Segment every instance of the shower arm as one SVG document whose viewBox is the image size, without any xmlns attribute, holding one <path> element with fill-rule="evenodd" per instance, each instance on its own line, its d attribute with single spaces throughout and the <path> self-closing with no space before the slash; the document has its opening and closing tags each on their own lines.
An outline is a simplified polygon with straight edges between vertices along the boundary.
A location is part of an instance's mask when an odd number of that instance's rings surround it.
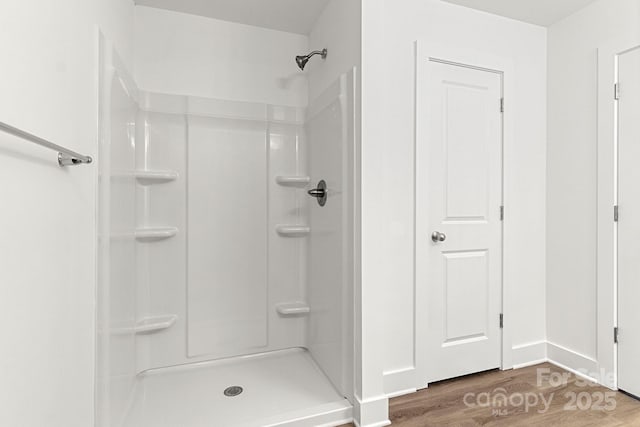
<svg viewBox="0 0 640 427">
<path fill-rule="evenodd" d="M 322 58 L 325 59 L 327 55 L 328 52 L 327 49 L 322 49 L 324 50 L 317 50 L 312 52 L 305 56 L 308 58 L 310 58 L 316 55 L 321 55 Z"/>
</svg>

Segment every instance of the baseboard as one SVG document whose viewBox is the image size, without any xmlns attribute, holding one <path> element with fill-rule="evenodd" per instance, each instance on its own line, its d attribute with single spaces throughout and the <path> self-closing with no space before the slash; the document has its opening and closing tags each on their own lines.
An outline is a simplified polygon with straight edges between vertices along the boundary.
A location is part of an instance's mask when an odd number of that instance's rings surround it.
<svg viewBox="0 0 640 427">
<path fill-rule="evenodd" d="M 384 391 L 387 397 L 391 398 L 413 393 L 417 391 L 416 382 L 416 369 L 414 367 L 385 372 L 383 375 L 384 387 Z M 512 347 L 512 356 L 513 368 L 517 369 L 542 363 L 547 362 L 547 341 L 543 340 Z"/>
<path fill-rule="evenodd" d="M 597 375 L 598 369 L 598 364 L 596 360 L 592 358 L 554 343 L 547 342 L 547 357 L 549 362 L 576 375 L 589 380 L 598 382 L 597 379 L 592 375 Z"/>
<path fill-rule="evenodd" d="M 416 369 L 414 367 L 404 369 L 391 371 L 383 373 L 383 381 L 384 391 L 387 397 L 391 398 L 413 393 L 417 391 L 415 384 L 416 384 Z"/>
<path fill-rule="evenodd" d="M 391 425 L 389 418 L 389 399 L 384 395 L 364 400 L 357 396 L 355 396 L 354 414 L 354 424 L 358 427 L 381 427 Z"/>
<path fill-rule="evenodd" d="M 356 427 L 383 427 L 391 425 L 391 421 L 376 423 L 377 424 L 362 425 L 356 420 L 354 420 L 353 423 Z"/>
<path fill-rule="evenodd" d="M 529 343 L 512 347 L 512 357 L 513 369 L 517 369 L 526 367 L 546 362 L 547 360 L 547 342 L 545 340 Z"/>
<path fill-rule="evenodd" d="M 588 380 L 597 382 L 598 364 L 596 360 L 592 358 L 554 343 L 543 340 L 511 347 L 513 368 L 517 369 L 548 362 Z M 387 398 L 395 397 L 416 392 L 416 373 L 415 368 L 408 368 L 384 373 L 384 391 Z M 361 427 L 374 427 L 375 423 L 370 425 L 361 425 Z"/>
</svg>

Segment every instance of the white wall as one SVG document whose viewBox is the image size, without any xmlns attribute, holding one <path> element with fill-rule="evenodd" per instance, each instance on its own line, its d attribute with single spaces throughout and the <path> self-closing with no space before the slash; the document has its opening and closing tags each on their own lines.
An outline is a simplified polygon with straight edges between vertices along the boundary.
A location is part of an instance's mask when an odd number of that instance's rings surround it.
<svg viewBox="0 0 640 427">
<path fill-rule="evenodd" d="M 96 253 L 95 224 L 97 164 L 61 169 L 56 165 L 56 154 L 0 133 L 0 168 L 3 185 L 0 193 L 3 203 L 0 219 L 4 225 L 0 253 L 3 263 L 0 275 L 0 309 L 2 344 L 0 363 L 4 368 L 0 377 L 0 425 L 34 427 L 86 427 L 94 424 L 94 397 Z M 2 78 L 0 82 L 0 120 L 94 157 L 97 153 L 97 24 L 116 45 L 125 61 L 130 65 L 132 56 L 129 41 L 132 35 L 133 7 L 131 0 L 44 0 L 36 2 L 4 2 L 1 15 L 2 35 L 0 41 Z"/>
<path fill-rule="evenodd" d="M 360 143 L 356 157 L 360 170 L 356 187 L 360 194 L 357 207 L 361 220 L 360 228 L 357 233 L 359 246 L 356 252 L 359 280 L 356 290 L 356 366 L 356 389 L 360 396 L 360 406 L 356 412 L 360 418 L 360 425 L 387 425 L 389 407 L 381 373 L 384 369 L 386 341 L 386 316 L 382 315 L 387 309 L 385 287 L 377 277 L 380 271 L 379 265 L 384 262 L 385 247 L 379 246 L 377 231 L 380 224 L 380 216 L 376 213 L 380 203 L 377 186 L 380 182 L 377 173 L 385 159 L 381 155 L 384 142 L 381 136 L 385 131 L 385 96 L 379 88 L 386 78 L 386 64 L 384 56 L 378 53 L 385 42 L 385 0 L 368 0 L 361 3 L 361 66 L 360 81 L 361 107 Z"/>
<path fill-rule="evenodd" d="M 640 35 L 640 0 L 623 0 L 615 1 L 599 0 L 577 13 L 551 26 L 548 35 L 549 67 L 548 105 L 547 214 L 547 321 L 548 339 L 555 352 L 554 357 L 575 369 L 589 368 L 597 357 L 596 312 L 597 308 L 596 279 L 597 162 L 598 96 L 597 81 L 598 63 L 597 48 L 611 45 L 631 47 Z"/>
<path fill-rule="evenodd" d="M 327 59 L 323 61 L 315 57 L 310 61 L 306 68 L 309 80 L 309 99 L 314 100 L 328 88 L 341 75 L 348 72 L 354 67 L 360 67 L 361 47 L 361 39 L 359 26 L 361 19 L 361 11 L 360 0 L 331 0 L 317 20 L 309 36 L 309 50 L 315 50 L 328 49 Z"/>
<path fill-rule="evenodd" d="M 308 53 L 308 40 L 306 36 L 261 28 L 159 9 L 137 6 L 135 10 L 135 78 L 140 89 L 151 92 L 187 95 L 236 101 L 256 102 L 288 106 L 305 106 L 307 101 L 307 80 L 295 63 L 295 56 Z"/>
<path fill-rule="evenodd" d="M 546 29 L 434 0 L 385 0 L 383 10 L 375 12 L 384 24 L 371 30 L 380 39 L 374 46 L 365 38 L 365 53 L 383 57 L 366 63 L 365 73 L 377 73 L 370 81 L 363 77 L 363 118 L 363 238 L 371 257 L 363 259 L 363 287 L 377 290 L 370 301 L 384 301 L 384 343 L 378 349 L 385 351 L 384 366 L 387 393 L 420 386 L 412 374 L 415 365 L 414 354 L 414 153 L 415 40 L 460 48 L 475 49 L 513 61 L 515 85 L 513 97 L 506 100 L 507 107 L 515 116 L 515 149 L 508 154 L 505 176 L 508 224 L 505 245 L 508 260 L 506 278 L 510 292 L 508 323 L 511 329 L 513 347 L 520 347 L 545 340 L 545 255 L 546 69 Z M 371 101 L 385 109 L 364 117 Z"/>
</svg>

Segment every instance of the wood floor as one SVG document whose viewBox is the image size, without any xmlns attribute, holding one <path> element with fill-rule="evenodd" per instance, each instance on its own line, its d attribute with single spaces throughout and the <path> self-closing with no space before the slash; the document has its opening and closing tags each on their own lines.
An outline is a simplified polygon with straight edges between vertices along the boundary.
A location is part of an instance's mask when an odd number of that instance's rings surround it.
<svg viewBox="0 0 640 427">
<path fill-rule="evenodd" d="M 488 372 L 432 384 L 426 389 L 413 394 L 390 399 L 390 416 L 393 426 L 401 427 L 456 426 L 464 427 L 481 426 L 547 426 L 588 427 L 640 426 L 640 402 L 628 396 L 590 383 L 553 365 L 547 363 L 517 370 Z"/>
</svg>

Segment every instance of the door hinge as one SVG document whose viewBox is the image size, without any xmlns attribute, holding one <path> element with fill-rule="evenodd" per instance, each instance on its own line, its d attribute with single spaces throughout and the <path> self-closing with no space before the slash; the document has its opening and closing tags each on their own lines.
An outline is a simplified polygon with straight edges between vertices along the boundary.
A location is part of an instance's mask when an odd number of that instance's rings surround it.
<svg viewBox="0 0 640 427">
<path fill-rule="evenodd" d="M 619 331 L 618 327 L 614 327 L 614 343 L 617 344 L 618 342 Z"/>
<path fill-rule="evenodd" d="M 614 84 L 614 98 L 615 100 L 619 100 L 620 98 L 620 87 L 619 83 L 615 83 L 617 84 Z"/>
<path fill-rule="evenodd" d="M 500 101 L 500 112 L 503 113 L 504 113 L 505 105 L 504 98 L 501 98 Z"/>
<path fill-rule="evenodd" d="M 614 208 L 614 222 L 618 222 L 619 220 L 619 209 L 618 205 L 615 205 Z"/>
<path fill-rule="evenodd" d="M 499 327 L 502 329 L 504 326 L 504 317 L 503 313 L 500 313 L 499 318 Z"/>
<path fill-rule="evenodd" d="M 500 220 L 503 221 L 504 221 L 504 219 L 505 211 L 504 206 L 500 206 Z"/>
</svg>

